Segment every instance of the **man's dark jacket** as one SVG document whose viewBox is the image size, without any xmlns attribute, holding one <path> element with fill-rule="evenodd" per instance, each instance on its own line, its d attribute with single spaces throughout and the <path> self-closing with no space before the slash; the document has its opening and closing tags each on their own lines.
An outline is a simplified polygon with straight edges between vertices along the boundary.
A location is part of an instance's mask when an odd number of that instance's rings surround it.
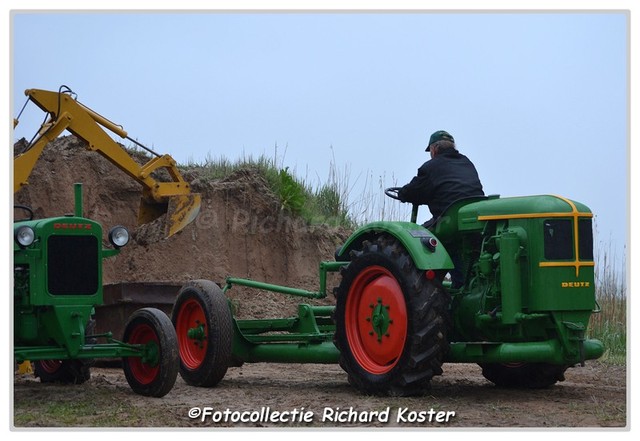
<svg viewBox="0 0 640 441">
<path fill-rule="evenodd" d="M 483 189 L 476 169 L 472 162 L 465 156 L 461 154 L 455 149 L 451 148 L 441 152 L 432 159 L 423 164 L 418 170 L 417 176 L 413 178 L 410 182 L 399 190 L 398 195 L 401 201 L 424 205 L 428 205 L 434 218 L 440 216 L 445 209 L 453 202 L 459 199 L 472 196 L 484 196 Z"/>
</svg>

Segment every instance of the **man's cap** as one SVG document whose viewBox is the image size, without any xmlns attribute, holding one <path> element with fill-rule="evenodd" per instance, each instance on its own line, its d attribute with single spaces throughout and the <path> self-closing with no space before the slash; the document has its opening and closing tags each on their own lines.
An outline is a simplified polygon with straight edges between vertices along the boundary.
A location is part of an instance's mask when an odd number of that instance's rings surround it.
<svg viewBox="0 0 640 441">
<path fill-rule="evenodd" d="M 426 149 L 427 152 L 431 151 L 430 150 L 430 146 L 434 143 L 438 141 L 445 140 L 449 141 L 453 143 L 455 142 L 453 137 L 447 132 L 443 130 L 440 130 L 433 133 L 430 138 L 429 143 Z"/>
</svg>

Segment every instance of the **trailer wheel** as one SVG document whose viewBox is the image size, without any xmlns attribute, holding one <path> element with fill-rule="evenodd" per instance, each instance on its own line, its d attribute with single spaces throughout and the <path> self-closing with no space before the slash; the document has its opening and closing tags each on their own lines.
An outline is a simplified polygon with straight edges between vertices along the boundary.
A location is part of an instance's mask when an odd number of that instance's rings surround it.
<svg viewBox="0 0 640 441">
<path fill-rule="evenodd" d="M 172 311 L 172 321 L 176 329 L 180 355 L 180 374 L 186 383 L 193 386 L 210 387 L 217 385 L 226 374 L 228 367 L 232 365 L 232 352 L 233 324 L 232 317 L 226 297 L 217 284 L 207 280 L 196 280 L 190 282 L 181 288 Z"/>
<path fill-rule="evenodd" d="M 372 243 L 365 241 L 361 252 L 352 253 L 352 262 L 342 271 L 342 280 L 336 291 L 337 300 L 335 313 L 336 329 L 334 340 L 340 352 L 340 365 L 347 372 L 350 383 L 365 394 L 407 396 L 420 394 L 429 388 L 431 377 L 442 374 L 442 363 L 448 348 L 447 334 L 448 324 L 447 314 L 448 294 L 440 285 L 429 280 L 423 271 L 417 269 L 404 247 L 395 239 L 382 236 Z"/>
<path fill-rule="evenodd" d="M 564 365 L 555 365 L 547 363 L 485 363 L 480 365 L 482 369 L 483 376 L 497 386 L 508 388 L 517 388 L 540 389 L 549 387 L 560 381 L 564 381 L 564 373 L 568 367 Z"/>
<path fill-rule="evenodd" d="M 166 314 L 157 308 L 142 308 L 133 313 L 126 324 L 123 339 L 125 343 L 136 345 L 142 345 L 142 357 L 123 357 L 123 367 L 126 379 L 134 392 L 144 396 L 161 397 L 165 395 L 173 388 L 178 374 L 179 364 L 176 333 L 171 322 Z"/>
</svg>

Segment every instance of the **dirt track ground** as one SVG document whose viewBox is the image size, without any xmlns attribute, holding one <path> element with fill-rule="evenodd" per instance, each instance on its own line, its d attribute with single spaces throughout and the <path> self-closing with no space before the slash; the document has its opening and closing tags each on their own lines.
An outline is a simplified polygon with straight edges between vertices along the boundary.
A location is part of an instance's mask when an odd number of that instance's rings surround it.
<svg viewBox="0 0 640 441">
<path fill-rule="evenodd" d="M 469 364 L 446 364 L 443 376 L 434 378 L 431 393 L 419 398 L 380 398 L 360 395 L 348 385 L 346 375 L 338 365 L 263 364 L 246 364 L 239 368 L 231 368 L 218 387 L 209 389 L 187 386 L 179 376 L 174 389 L 160 400 L 135 395 L 129 388 L 120 368 L 93 368 L 91 378 L 86 384 L 68 386 L 43 384 L 29 375 L 16 375 L 14 385 L 14 426 L 19 427 L 116 427 L 243 428 L 268 427 L 277 429 L 330 427 L 335 428 L 421 428 L 425 429 L 466 428 L 613 428 L 624 429 L 627 424 L 627 401 L 626 368 L 597 362 L 588 362 L 586 366 L 568 369 L 565 381 L 547 390 L 509 390 L 496 388 L 482 377 L 479 367 Z M 367 422 L 357 421 L 371 415 L 370 411 L 382 412 Z M 246 423 L 234 422 L 238 417 L 259 421 Z M 297 422 L 274 420 L 277 411 L 282 418 Z M 330 421 L 329 414 L 337 416 L 344 421 Z M 305 414 L 309 422 L 299 421 Z M 189 418 L 190 412 L 199 417 Z"/>
</svg>

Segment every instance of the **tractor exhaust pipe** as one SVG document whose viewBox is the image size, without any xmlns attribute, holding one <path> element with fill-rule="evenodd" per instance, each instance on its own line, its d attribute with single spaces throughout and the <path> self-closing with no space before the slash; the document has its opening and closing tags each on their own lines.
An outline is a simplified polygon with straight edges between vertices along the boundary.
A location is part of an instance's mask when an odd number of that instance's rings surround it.
<svg viewBox="0 0 640 441">
<path fill-rule="evenodd" d="M 82 183 L 74 183 L 74 215 L 77 217 L 83 217 L 83 200 Z"/>
</svg>

